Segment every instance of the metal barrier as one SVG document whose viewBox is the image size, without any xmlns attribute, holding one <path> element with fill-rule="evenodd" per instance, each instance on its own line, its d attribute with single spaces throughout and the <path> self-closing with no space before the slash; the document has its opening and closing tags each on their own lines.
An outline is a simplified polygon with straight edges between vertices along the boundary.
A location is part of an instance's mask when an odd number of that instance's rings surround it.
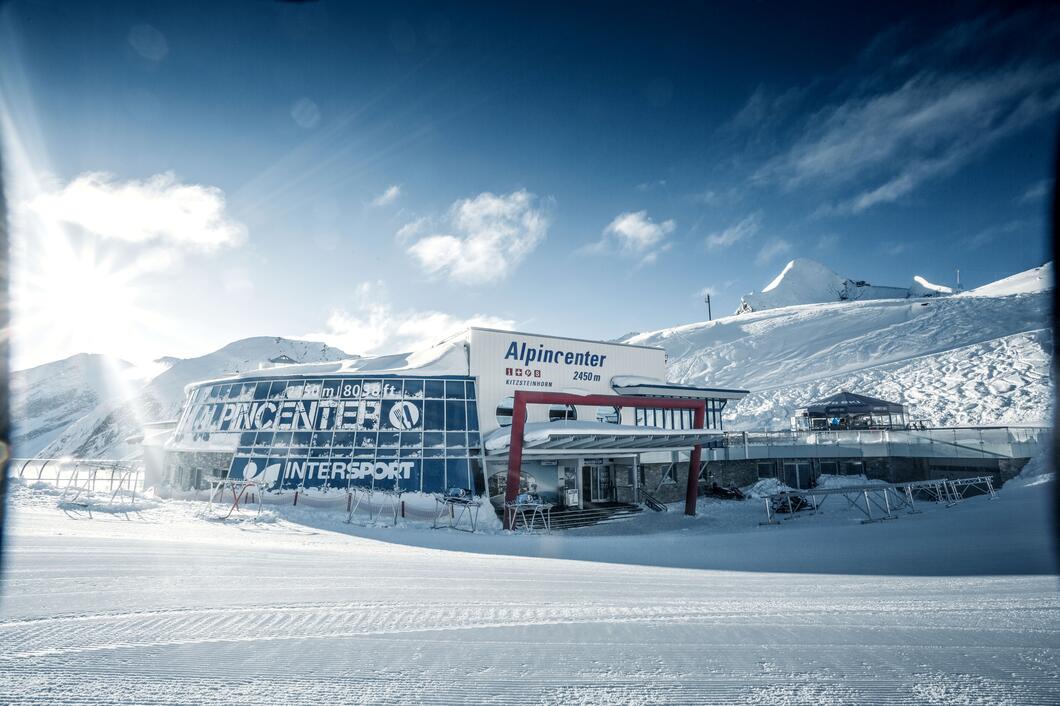
<svg viewBox="0 0 1060 706">
<path fill-rule="evenodd" d="M 141 488 L 143 476 L 143 465 L 141 461 L 106 459 L 48 458 L 14 458 L 9 461 L 8 473 L 22 480 L 49 484 L 61 489 L 73 485 L 87 485 L 87 489 L 111 491 L 120 486 L 135 490 Z"/>
<path fill-rule="evenodd" d="M 47 484 L 63 491 L 59 501 L 62 506 L 75 506 L 86 510 L 90 516 L 93 508 L 104 511 L 122 507 L 127 503 L 135 510 L 138 492 L 142 485 L 143 469 L 142 462 L 110 459 L 42 458 L 14 458 L 9 461 L 8 472 L 24 481 Z"/>
<path fill-rule="evenodd" d="M 965 498 L 969 490 L 974 489 L 989 495 L 991 500 L 997 497 L 991 476 L 982 476 L 973 478 L 953 479 L 934 479 L 895 484 L 882 483 L 834 488 L 785 491 L 771 494 L 763 498 L 767 517 L 765 524 L 772 525 L 779 524 L 776 518 L 778 505 L 783 512 L 786 508 L 787 519 L 794 519 L 803 508 L 795 508 L 796 504 L 803 506 L 808 503 L 810 507 L 810 514 L 817 514 L 828 497 L 842 497 L 852 507 L 864 514 L 863 524 L 889 519 L 897 519 L 897 511 L 904 509 L 907 514 L 916 514 L 915 495 L 922 493 L 934 501 L 951 507 Z"/>
<path fill-rule="evenodd" d="M 988 427 L 956 427 L 914 430 L 910 429 L 817 431 L 766 431 L 726 432 L 723 447 L 705 449 L 707 460 L 728 460 L 815 457 L 872 457 L 889 456 L 929 458 L 972 458 L 987 459 L 1010 458 L 1029 458 L 1038 454 L 1046 445 L 1050 428 L 1041 426 L 992 426 Z"/>
</svg>

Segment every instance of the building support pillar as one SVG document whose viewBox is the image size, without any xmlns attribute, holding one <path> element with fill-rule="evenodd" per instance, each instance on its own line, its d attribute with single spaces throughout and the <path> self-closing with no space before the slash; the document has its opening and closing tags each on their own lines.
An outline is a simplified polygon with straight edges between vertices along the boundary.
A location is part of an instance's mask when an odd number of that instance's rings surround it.
<svg viewBox="0 0 1060 706">
<path fill-rule="evenodd" d="M 702 451 L 701 445 L 697 444 L 693 447 L 690 457 L 686 495 L 685 516 L 696 516 L 696 508 L 698 493 L 698 484 Z M 705 417 L 705 402 L 694 409 L 694 419 L 693 428 L 698 429 L 703 428 Z"/>
</svg>

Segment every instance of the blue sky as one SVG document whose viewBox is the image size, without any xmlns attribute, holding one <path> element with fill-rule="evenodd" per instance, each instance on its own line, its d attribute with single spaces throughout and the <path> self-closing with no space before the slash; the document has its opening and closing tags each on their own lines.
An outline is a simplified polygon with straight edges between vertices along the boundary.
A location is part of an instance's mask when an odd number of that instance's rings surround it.
<svg viewBox="0 0 1060 706">
<path fill-rule="evenodd" d="M 309 3 L 9 3 L 0 9 L 0 95 L 14 246 L 15 367 L 23 367 L 83 351 L 114 353 L 139 363 L 161 355 L 195 356 L 248 335 L 313 336 L 354 353 L 388 352 L 423 344 L 469 322 L 599 338 L 705 319 L 702 291 L 712 291 L 715 316 L 735 310 L 741 294 L 761 288 L 793 257 L 813 257 L 844 275 L 883 284 L 906 284 L 917 274 L 952 285 L 957 267 L 969 288 L 1046 261 L 1046 196 L 1060 93 L 1060 17 L 1046 6 L 1000 11 L 983 2 L 941 7 L 879 3 L 872 7 L 747 3 L 716 7 L 603 4 L 481 5 Z"/>
</svg>

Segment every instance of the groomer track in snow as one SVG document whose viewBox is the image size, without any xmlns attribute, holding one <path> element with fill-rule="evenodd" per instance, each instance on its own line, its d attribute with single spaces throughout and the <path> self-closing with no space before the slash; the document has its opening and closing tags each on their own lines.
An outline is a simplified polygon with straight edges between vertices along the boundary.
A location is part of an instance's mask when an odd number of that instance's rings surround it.
<svg viewBox="0 0 1060 706">
<path fill-rule="evenodd" d="M 862 525 L 851 515 L 759 528 L 760 504 L 708 501 L 694 521 L 674 513 L 649 513 L 623 524 L 572 531 L 563 537 L 476 535 L 427 530 L 351 528 L 332 516 L 293 507 L 268 511 L 260 522 L 217 523 L 194 517 L 199 504 L 157 500 L 129 518 L 63 513 L 54 494 L 16 484 L 0 631 L 0 703 L 110 704 L 495 703 L 667 704 L 744 703 L 1055 704 L 1060 684 L 1060 607 L 1049 540 L 1044 533 L 1051 485 L 1048 481 L 916 515 L 891 523 Z"/>
</svg>

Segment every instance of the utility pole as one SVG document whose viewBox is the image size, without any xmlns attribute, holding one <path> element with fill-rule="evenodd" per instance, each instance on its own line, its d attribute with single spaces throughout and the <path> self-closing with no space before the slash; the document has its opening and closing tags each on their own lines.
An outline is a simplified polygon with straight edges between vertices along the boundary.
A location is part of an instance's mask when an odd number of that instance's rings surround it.
<svg viewBox="0 0 1060 706">
<path fill-rule="evenodd" d="M 704 300 L 708 308 L 708 321 L 712 320 L 711 305 L 711 295 L 708 293 L 704 295 Z"/>
</svg>

